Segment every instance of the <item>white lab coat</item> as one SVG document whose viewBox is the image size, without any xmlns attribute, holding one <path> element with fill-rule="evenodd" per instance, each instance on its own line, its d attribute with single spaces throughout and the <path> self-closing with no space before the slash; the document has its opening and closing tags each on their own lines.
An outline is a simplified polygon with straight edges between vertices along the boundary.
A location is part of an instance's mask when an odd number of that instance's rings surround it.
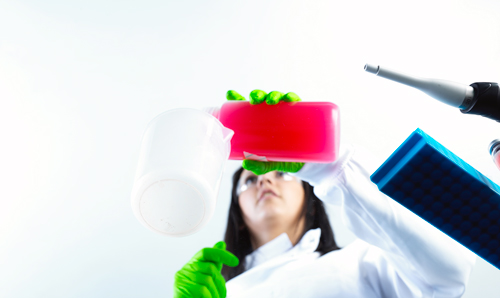
<svg viewBox="0 0 500 298">
<path fill-rule="evenodd" d="M 475 262 L 475 255 L 467 249 L 379 191 L 376 185 L 368 179 L 378 165 L 369 165 L 374 162 L 360 149 L 349 145 L 336 162 L 329 164 L 307 164 L 295 175 L 314 186 L 315 193 L 324 203 L 341 206 L 343 222 L 359 239 L 344 248 L 320 256 L 315 250 L 318 246 L 321 230 L 317 229 L 308 231 L 297 245 L 293 246 L 285 233 L 274 239 L 247 256 L 245 272 L 227 282 L 227 297 L 233 298 L 248 297 L 390 297 L 459 297 L 463 295 L 470 274 Z"/>
</svg>

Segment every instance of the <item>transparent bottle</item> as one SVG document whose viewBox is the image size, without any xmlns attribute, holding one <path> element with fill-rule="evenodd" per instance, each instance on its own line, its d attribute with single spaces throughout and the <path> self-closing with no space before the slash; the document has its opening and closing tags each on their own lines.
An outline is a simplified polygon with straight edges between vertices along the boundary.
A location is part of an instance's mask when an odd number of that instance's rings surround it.
<svg viewBox="0 0 500 298">
<path fill-rule="evenodd" d="M 180 237 L 192 234 L 204 227 L 213 216 L 220 184 L 226 162 L 230 152 L 230 140 L 233 134 L 231 130 L 226 128 L 214 117 L 200 110 L 180 108 L 167 111 L 162 113 L 153 119 L 148 125 L 143 136 L 131 199 L 132 208 L 137 219 L 148 228 L 161 234 L 174 237 Z"/>
<path fill-rule="evenodd" d="M 231 142 L 231 151 L 229 159 L 233 160 L 252 159 L 264 161 L 305 162 L 328 163 L 337 160 L 340 140 L 339 107 L 331 102 L 281 102 L 275 105 L 260 104 L 252 105 L 247 101 L 229 101 L 222 105 L 220 109 L 214 109 L 210 112 L 226 127 L 235 132 Z"/>
</svg>

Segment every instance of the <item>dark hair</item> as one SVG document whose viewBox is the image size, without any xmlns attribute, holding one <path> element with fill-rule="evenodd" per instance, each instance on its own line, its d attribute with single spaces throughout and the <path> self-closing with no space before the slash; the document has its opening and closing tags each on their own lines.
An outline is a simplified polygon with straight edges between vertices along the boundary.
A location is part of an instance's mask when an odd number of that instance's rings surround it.
<svg viewBox="0 0 500 298">
<path fill-rule="evenodd" d="M 222 269 L 222 274 L 227 281 L 235 277 L 244 272 L 245 268 L 245 257 L 253 251 L 251 243 L 249 230 L 245 225 L 240 207 L 238 202 L 237 187 L 243 168 L 241 168 L 234 173 L 232 180 L 232 196 L 230 205 L 227 225 L 224 240 L 226 243 L 226 249 L 237 257 L 240 261 L 239 265 L 235 267 L 229 267 L 224 265 Z M 302 185 L 304 189 L 305 197 L 305 203 L 301 215 L 305 217 L 305 223 L 304 230 L 300 238 L 310 229 L 321 228 L 321 233 L 320 241 L 316 250 L 321 255 L 340 248 L 336 244 L 331 226 L 322 202 L 313 192 L 313 187 L 308 183 L 303 181 Z"/>
</svg>

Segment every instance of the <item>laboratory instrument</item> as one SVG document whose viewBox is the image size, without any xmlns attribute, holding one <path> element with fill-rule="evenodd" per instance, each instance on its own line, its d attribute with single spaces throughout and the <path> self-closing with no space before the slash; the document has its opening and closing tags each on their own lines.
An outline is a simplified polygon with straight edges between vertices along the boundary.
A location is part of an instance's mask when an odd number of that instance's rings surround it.
<svg viewBox="0 0 500 298">
<path fill-rule="evenodd" d="M 445 80 L 424 78 L 413 76 L 399 72 L 383 67 L 366 64 L 364 70 L 378 76 L 410 86 L 420 90 L 439 101 L 459 109 L 463 114 L 475 114 L 498 121 L 500 121 L 500 91 L 498 83 L 488 82 L 478 82 L 468 85 Z"/>
<path fill-rule="evenodd" d="M 370 177 L 381 191 L 449 236 L 494 266 L 500 269 L 500 187 L 421 130 L 417 128 Z"/>
</svg>

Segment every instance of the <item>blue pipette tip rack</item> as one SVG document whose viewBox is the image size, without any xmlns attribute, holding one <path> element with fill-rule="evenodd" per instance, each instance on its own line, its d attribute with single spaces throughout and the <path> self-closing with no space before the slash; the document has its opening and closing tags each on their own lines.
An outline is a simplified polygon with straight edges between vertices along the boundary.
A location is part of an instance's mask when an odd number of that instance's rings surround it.
<svg viewBox="0 0 500 298">
<path fill-rule="evenodd" d="M 500 270 L 500 187 L 429 136 L 421 130 L 417 128 L 370 177 L 381 191 L 449 236 Z"/>
</svg>

